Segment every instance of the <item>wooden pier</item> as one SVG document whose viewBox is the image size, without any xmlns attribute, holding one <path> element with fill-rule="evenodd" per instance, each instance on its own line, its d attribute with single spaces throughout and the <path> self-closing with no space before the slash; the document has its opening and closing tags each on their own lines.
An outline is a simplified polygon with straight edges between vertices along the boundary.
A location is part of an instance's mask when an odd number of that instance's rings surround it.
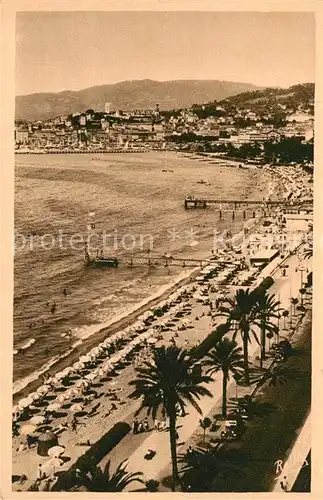
<svg viewBox="0 0 323 500">
<path fill-rule="evenodd" d="M 146 265 L 149 267 L 163 266 L 166 267 L 174 266 L 187 267 L 202 267 L 213 262 L 214 264 L 214 261 L 207 259 L 201 259 L 187 258 L 183 257 L 181 258 L 169 256 L 168 257 L 162 256 L 139 256 L 132 258 L 125 258 L 119 262 L 123 264 L 127 267 L 133 267 L 137 265 Z"/>
<path fill-rule="evenodd" d="M 242 206 L 255 206 L 255 205 L 267 207 L 274 206 L 285 206 L 291 208 L 306 205 L 313 204 L 313 200 L 309 200 L 297 201 L 293 202 L 286 200 L 237 200 L 215 199 L 206 199 L 191 197 L 186 197 L 184 200 L 184 205 L 185 209 L 194 208 L 207 208 L 208 205 L 219 205 L 219 207 L 231 205 L 236 209 Z"/>
</svg>

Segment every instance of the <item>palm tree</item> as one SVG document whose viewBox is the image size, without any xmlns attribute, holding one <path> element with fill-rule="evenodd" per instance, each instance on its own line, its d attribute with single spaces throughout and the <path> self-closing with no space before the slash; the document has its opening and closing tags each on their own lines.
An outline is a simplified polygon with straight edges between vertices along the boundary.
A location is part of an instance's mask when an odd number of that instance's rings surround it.
<svg viewBox="0 0 323 500">
<path fill-rule="evenodd" d="M 275 364 L 271 369 L 267 371 L 257 379 L 255 379 L 256 386 L 252 393 L 251 392 L 251 397 L 254 397 L 257 392 L 267 381 L 269 386 L 276 386 L 285 384 L 289 380 L 297 380 L 299 377 L 299 373 L 287 366 L 279 364 Z"/>
<path fill-rule="evenodd" d="M 228 306 L 223 305 L 219 307 L 220 315 L 224 314 L 229 322 L 235 321 L 237 328 L 233 334 L 233 340 L 235 340 L 238 331 L 240 331 L 242 337 L 243 345 L 244 371 L 244 380 L 246 385 L 249 385 L 250 381 L 249 372 L 248 347 L 248 343 L 250 342 L 250 332 L 258 343 L 260 342 L 252 328 L 255 325 L 257 308 L 257 296 L 248 290 L 239 289 L 233 298 L 226 298 L 222 303 Z"/>
<path fill-rule="evenodd" d="M 211 419 L 207 417 L 204 418 L 199 420 L 199 424 L 200 426 L 203 430 L 203 442 L 205 445 L 205 439 L 206 429 L 210 427 L 212 423 Z"/>
<path fill-rule="evenodd" d="M 130 397 L 142 400 L 139 408 L 137 414 L 144 408 L 155 418 L 159 407 L 169 417 L 169 425 L 170 445 L 172 465 L 172 491 L 175 491 L 176 483 L 178 479 L 177 453 L 176 446 L 176 407 L 179 407 L 183 412 L 187 403 L 192 404 L 195 409 L 202 415 L 202 411 L 197 402 L 201 396 L 212 396 L 209 390 L 201 384 L 208 383 L 212 380 L 209 376 L 204 376 L 193 370 L 193 359 L 189 356 L 187 351 L 183 350 L 176 346 L 162 346 L 153 350 L 153 358 L 150 362 L 146 361 L 138 370 L 137 379 L 129 382 L 136 387 Z"/>
<path fill-rule="evenodd" d="M 312 257 L 313 255 L 313 243 L 311 242 L 309 242 L 308 246 L 305 248 L 302 254 L 302 255 L 304 259 L 308 259 Z"/>
<path fill-rule="evenodd" d="M 81 485 L 85 487 L 87 491 L 98 492 L 122 492 L 130 483 L 137 482 L 144 483 L 140 478 L 143 474 L 142 472 L 131 473 L 127 471 L 127 460 L 125 460 L 119 464 L 114 473 L 110 473 L 110 461 L 108 461 L 103 471 L 100 467 L 94 466 L 91 467 L 89 473 L 83 476 L 80 481 Z"/>
<path fill-rule="evenodd" d="M 299 301 L 298 302 L 298 298 L 293 298 L 292 296 L 291 301 L 293 308 L 293 315 L 296 315 L 296 307 Z"/>
<path fill-rule="evenodd" d="M 257 309 L 256 314 L 257 318 L 255 324 L 260 328 L 261 334 L 261 344 L 260 365 L 261 369 L 266 355 L 266 333 L 274 334 L 275 332 L 277 335 L 277 325 L 273 323 L 273 320 L 279 318 L 280 306 L 280 302 L 275 299 L 275 295 L 270 295 L 266 292 L 262 292 L 264 293 L 257 294 Z"/>
<path fill-rule="evenodd" d="M 238 450 L 229 450 L 223 447 L 221 443 L 217 443 L 215 447 L 206 449 L 202 448 L 196 448 L 190 453 L 186 453 L 179 456 L 179 462 L 182 466 L 181 470 L 182 480 L 183 484 L 191 487 L 191 491 L 207 492 L 214 491 L 213 486 L 214 481 L 222 476 L 229 477 L 234 473 L 238 475 L 243 475 L 247 462 L 247 458 Z"/>
<path fill-rule="evenodd" d="M 236 375 L 236 374 L 240 375 L 243 370 L 243 358 L 241 350 L 241 347 L 238 347 L 236 342 L 227 338 L 223 338 L 218 342 L 216 346 L 208 355 L 202 363 L 207 369 L 207 374 L 211 376 L 215 373 L 221 370 L 222 372 L 222 413 L 223 417 L 226 417 L 227 411 L 227 386 L 230 376 L 230 372 Z"/>
</svg>

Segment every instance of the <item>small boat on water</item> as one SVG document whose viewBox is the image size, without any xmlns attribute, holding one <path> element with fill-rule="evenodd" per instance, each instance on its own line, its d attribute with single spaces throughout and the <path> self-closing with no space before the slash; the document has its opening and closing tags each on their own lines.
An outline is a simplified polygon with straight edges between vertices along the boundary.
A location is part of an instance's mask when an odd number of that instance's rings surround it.
<svg viewBox="0 0 323 500">
<path fill-rule="evenodd" d="M 98 251 L 97 249 L 97 254 L 95 258 L 91 258 L 88 251 L 87 245 L 85 242 L 85 258 L 84 256 L 85 264 L 86 266 L 101 267 L 114 267 L 114 268 L 118 267 L 119 263 L 118 259 L 115 257 L 105 257 L 103 256 L 103 252 L 101 249 L 101 253 L 100 256 Z"/>
</svg>

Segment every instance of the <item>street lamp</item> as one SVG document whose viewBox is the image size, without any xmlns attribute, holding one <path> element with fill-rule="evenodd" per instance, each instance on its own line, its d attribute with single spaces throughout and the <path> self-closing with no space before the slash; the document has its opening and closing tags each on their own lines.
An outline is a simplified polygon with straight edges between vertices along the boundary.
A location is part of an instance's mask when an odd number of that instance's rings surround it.
<svg viewBox="0 0 323 500">
<path fill-rule="evenodd" d="M 300 263 L 296 268 L 296 273 L 298 270 L 301 274 L 301 279 L 300 288 L 301 302 L 301 307 L 303 307 L 303 293 L 305 293 L 301 290 L 303 290 L 303 274 L 305 270 L 306 272 L 306 267 L 300 261 Z"/>
<path fill-rule="evenodd" d="M 284 317 L 284 324 L 283 329 L 285 330 L 287 329 L 286 320 L 287 316 L 288 318 L 289 312 L 287 309 L 282 312 L 282 316 Z"/>
</svg>

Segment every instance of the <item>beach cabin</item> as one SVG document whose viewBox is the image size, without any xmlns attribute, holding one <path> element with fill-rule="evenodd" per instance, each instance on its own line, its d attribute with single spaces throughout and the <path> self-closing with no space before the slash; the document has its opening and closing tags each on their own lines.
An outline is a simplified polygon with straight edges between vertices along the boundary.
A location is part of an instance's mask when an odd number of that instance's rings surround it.
<svg viewBox="0 0 323 500">
<path fill-rule="evenodd" d="M 277 257 L 279 254 L 279 250 L 275 249 L 271 249 L 267 250 L 262 250 L 258 252 L 250 258 L 250 261 L 252 265 L 256 265 L 267 264 Z"/>
</svg>

